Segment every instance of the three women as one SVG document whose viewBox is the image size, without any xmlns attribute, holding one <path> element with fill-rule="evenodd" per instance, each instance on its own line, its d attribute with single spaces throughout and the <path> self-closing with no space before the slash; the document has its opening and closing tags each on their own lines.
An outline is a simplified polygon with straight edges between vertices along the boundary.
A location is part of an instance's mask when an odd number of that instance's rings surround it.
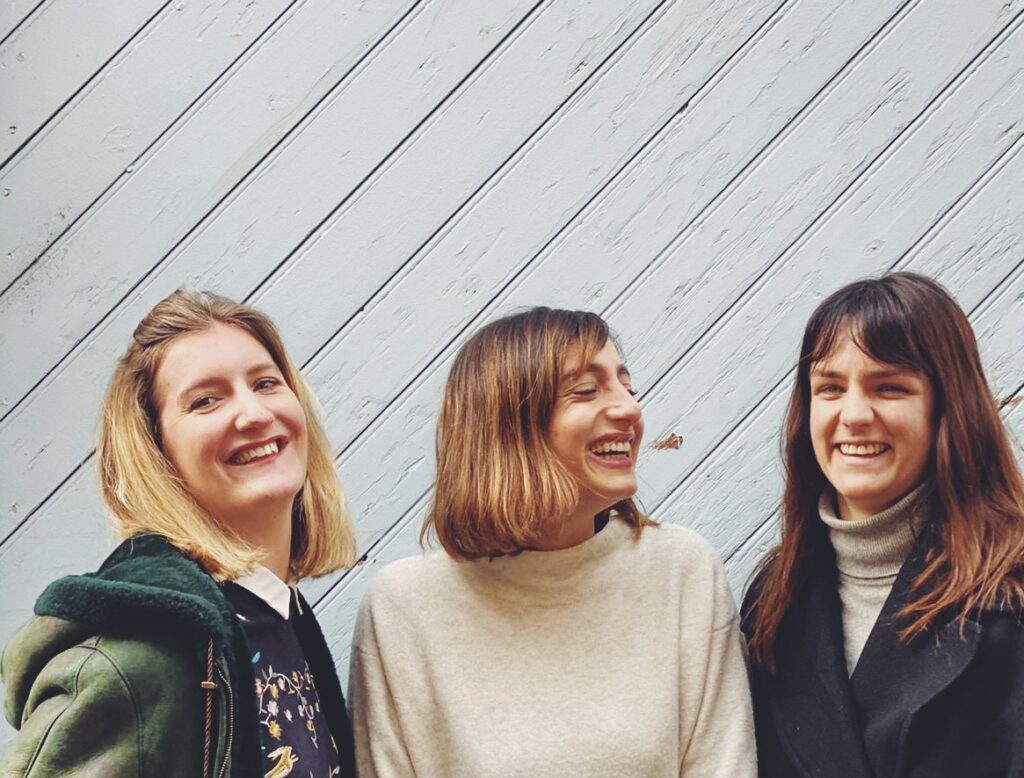
<svg viewBox="0 0 1024 778">
<path fill-rule="evenodd" d="M 426 524 L 445 550 L 381 570 L 360 612 L 352 658 L 351 691 L 355 746 L 329 654 L 308 605 L 287 584 L 352 563 L 353 547 L 331 458 L 309 394 L 265 316 L 211 295 L 179 292 L 157 305 L 141 324 L 110 385 L 98 451 L 104 496 L 126 541 L 94 575 L 59 580 L 38 600 L 36 617 L 8 647 L 2 663 L 7 696 L 22 732 L 4 758 L 10 772 L 169 775 L 222 775 L 353 774 L 356 752 L 363 775 L 753 775 L 755 768 L 749 697 L 734 609 L 717 557 L 692 531 L 646 520 L 633 502 L 643 422 L 626 370 L 604 322 L 592 314 L 536 309 L 485 326 L 458 353 L 439 419 L 436 494 Z M 762 564 L 744 603 L 761 776 L 1024 776 L 1024 490 L 965 316 L 943 288 L 917 275 L 896 274 L 846 287 L 821 304 L 807 326 L 787 418 L 782 542 Z"/>
</svg>

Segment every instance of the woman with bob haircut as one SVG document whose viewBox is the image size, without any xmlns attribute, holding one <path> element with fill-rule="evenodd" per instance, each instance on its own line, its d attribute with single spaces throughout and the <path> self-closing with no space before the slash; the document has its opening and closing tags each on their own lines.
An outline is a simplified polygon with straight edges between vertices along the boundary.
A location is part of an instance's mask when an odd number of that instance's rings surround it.
<svg viewBox="0 0 1024 778">
<path fill-rule="evenodd" d="M 3 775 L 148 776 L 331 776 L 355 774 L 351 729 L 333 662 L 314 615 L 293 584 L 304 577 L 323 575 L 354 562 L 354 539 L 326 437 L 317 418 L 315 398 L 286 354 L 275 327 L 264 313 L 210 293 L 179 290 L 157 304 L 140 322 L 111 379 L 103 405 L 97 456 L 102 495 L 123 542 L 94 574 L 62 578 L 49 586 L 35 604 L 35 617 L 8 643 L 2 662 L 7 717 L 20 731 L 2 757 Z"/>
<path fill-rule="evenodd" d="M 634 469 L 644 424 L 628 374 L 605 322 L 594 313 L 536 308 L 490 323 L 471 337 L 457 354 L 446 385 L 438 424 L 434 497 L 420 539 L 435 533 L 444 549 L 393 563 L 378 573 L 360 608 L 351 659 L 350 700 L 361 776 L 702 776 L 740 778 L 756 774 L 748 684 L 736 611 L 718 558 L 706 542 L 682 526 L 657 525 L 643 517 L 632 499 L 638 486 Z"/>
<path fill-rule="evenodd" d="M 919 274 L 897 273 L 848 285 L 821 302 L 807 323 L 785 423 L 786 478 L 780 544 L 761 562 L 743 606 L 750 658 L 761 776 L 948 778 L 1009 778 L 1024 775 L 1024 493 L 1021 476 L 983 371 L 976 341 L 966 316 L 943 286 Z"/>
</svg>

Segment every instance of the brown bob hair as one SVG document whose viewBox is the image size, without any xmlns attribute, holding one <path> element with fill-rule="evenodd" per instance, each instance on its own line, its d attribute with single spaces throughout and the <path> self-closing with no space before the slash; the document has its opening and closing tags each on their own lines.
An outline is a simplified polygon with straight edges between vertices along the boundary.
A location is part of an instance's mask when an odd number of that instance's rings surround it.
<svg viewBox="0 0 1024 778">
<path fill-rule="evenodd" d="M 287 356 L 279 334 L 268 316 L 255 309 L 209 292 L 180 289 L 155 305 L 137 326 L 127 350 L 119 360 L 104 398 L 97 451 L 97 463 L 102 495 L 122 539 L 145 533 L 159 534 L 205 569 L 216 581 L 229 580 L 243 574 L 266 555 L 201 508 L 162 452 L 153 380 L 169 345 L 179 337 L 204 331 L 217 322 L 239 328 L 251 335 L 266 349 L 298 399 L 306 418 L 308 441 L 307 478 L 293 505 L 290 575 L 294 580 L 328 573 L 355 562 L 355 542 L 327 438 L 319 419 L 314 395 Z"/>
<path fill-rule="evenodd" d="M 809 374 L 814 364 L 829 356 L 839 338 L 848 334 L 863 352 L 880 362 L 921 373 L 930 380 L 934 394 L 934 445 L 930 470 L 931 518 L 922 531 L 927 548 L 922 569 L 912 585 L 912 597 L 899 612 L 901 639 L 907 642 L 953 620 L 962 628 L 974 612 L 1002 605 L 1020 608 L 1024 600 L 1024 487 L 997 404 L 985 379 L 974 333 L 962 309 L 940 284 L 919 274 L 900 272 L 847 285 L 817 306 L 806 327 L 784 425 L 785 490 L 781 510 L 781 542 L 761 561 L 755 574 L 757 599 L 747 618 L 752 660 L 772 673 L 775 668 L 774 648 L 779 626 L 811 567 L 831 553 L 828 536 L 818 513 L 818 500 L 829 484 L 815 460 L 809 428 L 811 394 Z"/>
<path fill-rule="evenodd" d="M 612 336 L 606 323 L 595 313 L 538 307 L 491 322 L 474 334 L 459 350 L 448 377 L 438 421 L 436 441 L 436 480 L 433 501 L 421 531 L 421 543 L 433 532 L 451 557 L 463 560 L 506 555 L 533 548 L 550 522 L 571 513 L 579 501 L 579 485 L 549 446 L 548 433 L 560 383 L 567 368 L 582 371 Z M 632 499 L 618 502 L 610 509 L 631 525 L 638 534 L 646 522 Z"/>
</svg>

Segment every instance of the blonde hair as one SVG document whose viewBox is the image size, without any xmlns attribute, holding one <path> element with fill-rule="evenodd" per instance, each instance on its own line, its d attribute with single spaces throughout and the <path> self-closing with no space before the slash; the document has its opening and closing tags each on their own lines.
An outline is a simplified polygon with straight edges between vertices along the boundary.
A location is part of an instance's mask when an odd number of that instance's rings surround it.
<svg viewBox="0 0 1024 778">
<path fill-rule="evenodd" d="M 438 422 L 436 444 L 436 480 L 433 501 L 420 534 L 421 543 L 432 533 L 451 556 L 460 560 L 506 555 L 534 547 L 550 522 L 571 513 L 579 502 L 580 486 L 549 446 L 548 430 L 568 358 L 576 360 L 581 371 L 611 337 L 607 325 L 597 314 L 540 307 L 495 321 L 475 333 L 458 352 L 447 381 Z M 639 533 L 647 520 L 641 515 L 632 498 L 618 503 L 611 508 Z"/>
<path fill-rule="evenodd" d="M 243 329 L 266 348 L 300 403 L 306 419 L 309 441 L 306 480 L 294 503 L 290 575 L 295 579 L 326 574 L 355 562 L 355 542 L 328 440 L 318 417 L 316 398 L 287 355 L 279 335 L 269 317 L 253 308 L 209 292 L 180 289 L 155 305 L 136 327 L 130 345 L 117 364 L 104 399 L 97 451 L 98 472 L 103 498 L 112 516 L 119 537 L 126 538 L 145 533 L 157 533 L 203 567 L 216 581 L 229 580 L 243 574 L 266 555 L 200 507 L 162 451 L 154 389 L 154 378 L 169 344 L 181 336 L 204 331 L 217 322 Z"/>
</svg>

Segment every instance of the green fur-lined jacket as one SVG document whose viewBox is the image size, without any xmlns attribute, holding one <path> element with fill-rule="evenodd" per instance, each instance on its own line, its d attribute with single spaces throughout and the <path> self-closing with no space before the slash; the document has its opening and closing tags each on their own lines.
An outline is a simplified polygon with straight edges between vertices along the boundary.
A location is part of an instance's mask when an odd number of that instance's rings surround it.
<svg viewBox="0 0 1024 778">
<path fill-rule="evenodd" d="M 64 577 L 49 586 L 35 604 L 35 617 L 10 641 L 0 660 L 7 720 L 21 731 L 0 758 L 0 777 L 75 775 L 81 778 L 124 776 L 173 778 L 203 776 L 249 778 L 262 775 L 255 683 L 246 640 L 230 605 L 213 580 L 161 537 L 148 535 L 123 542 L 93 575 Z M 294 625 L 320 692 L 321 706 L 342 758 L 342 776 L 355 774 L 350 726 L 330 653 L 308 604 L 300 600 L 303 613 Z"/>
</svg>

